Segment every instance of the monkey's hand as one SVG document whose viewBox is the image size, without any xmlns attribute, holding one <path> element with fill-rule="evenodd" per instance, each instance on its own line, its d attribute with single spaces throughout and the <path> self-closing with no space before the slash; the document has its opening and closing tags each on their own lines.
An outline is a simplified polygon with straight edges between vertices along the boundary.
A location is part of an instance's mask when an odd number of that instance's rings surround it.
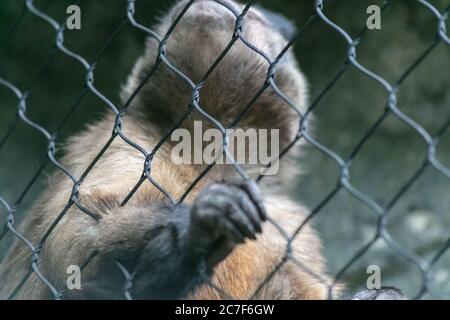
<svg viewBox="0 0 450 320">
<path fill-rule="evenodd" d="M 253 183 L 215 183 L 201 190 L 191 206 L 184 204 L 173 206 L 166 203 L 154 203 L 150 205 L 131 206 L 118 208 L 115 214 L 105 215 L 98 227 L 98 250 L 105 255 L 127 264 L 133 272 L 133 280 L 132 297 L 139 299 L 179 299 L 206 281 L 205 276 L 211 275 L 215 265 L 224 260 L 237 244 L 244 242 L 246 238 L 255 239 L 257 233 L 262 231 L 262 222 L 267 218 L 262 206 L 258 187 Z M 93 291 L 100 286 L 91 286 Z"/>
<path fill-rule="evenodd" d="M 190 233 L 192 244 L 197 254 L 205 259 L 207 270 L 211 271 L 213 267 L 228 256 L 237 244 L 244 243 L 246 239 L 256 239 L 256 235 L 262 231 L 262 224 L 266 219 L 266 213 L 263 205 L 258 186 L 252 181 L 246 181 L 238 183 L 215 183 L 205 188 L 200 192 L 191 209 L 191 218 Z"/>
</svg>

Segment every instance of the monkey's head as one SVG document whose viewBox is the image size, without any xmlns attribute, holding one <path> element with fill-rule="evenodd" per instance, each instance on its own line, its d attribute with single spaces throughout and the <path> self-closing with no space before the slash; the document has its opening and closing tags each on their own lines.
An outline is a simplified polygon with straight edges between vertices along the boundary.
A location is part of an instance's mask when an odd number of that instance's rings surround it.
<svg viewBox="0 0 450 320">
<path fill-rule="evenodd" d="M 258 8 L 250 8 L 242 20 L 242 25 L 237 24 L 238 18 L 245 6 L 232 0 L 199 0 L 192 2 L 185 0 L 176 3 L 153 29 L 162 39 L 169 31 L 170 34 L 164 48 L 165 59 L 160 58 L 160 42 L 150 37 L 147 41 L 145 54 L 139 59 L 129 79 L 123 95 L 128 97 L 138 85 L 152 70 L 155 64 L 160 64 L 136 98 L 134 104 L 145 111 L 158 125 L 172 126 L 181 116 L 180 110 L 186 110 L 193 98 L 193 89 L 182 77 L 165 64 L 166 59 L 173 67 L 183 72 L 196 85 L 207 79 L 200 89 L 200 107 L 217 119 L 225 126 L 230 125 L 254 98 L 266 82 L 270 73 L 270 63 L 274 61 L 286 47 L 294 29 L 292 24 L 280 15 Z M 299 118 L 291 108 L 276 94 L 274 89 L 269 86 L 252 105 L 251 109 L 237 126 L 243 127 L 276 128 L 280 129 L 281 145 L 285 145 L 292 140 L 298 127 Z M 277 86 L 300 110 L 304 110 L 307 98 L 307 85 L 290 48 L 276 66 L 274 79 Z M 204 78 L 215 61 L 219 61 L 208 77 Z M 197 112 L 193 112 L 192 117 L 187 120 L 202 119 Z M 237 30 L 244 41 L 239 38 L 234 38 Z"/>
</svg>

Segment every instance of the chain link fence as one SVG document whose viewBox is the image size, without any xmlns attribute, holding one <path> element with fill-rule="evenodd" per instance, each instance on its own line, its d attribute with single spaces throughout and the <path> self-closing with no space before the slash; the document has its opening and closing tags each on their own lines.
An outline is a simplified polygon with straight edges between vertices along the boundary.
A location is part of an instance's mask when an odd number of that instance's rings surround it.
<svg viewBox="0 0 450 320">
<path fill-rule="evenodd" d="M 288 108 L 295 110 L 300 124 L 300 129 L 294 142 L 279 154 L 283 158 L 295 144 L 304 141 L 338 165 L 340 169 L 339 179 L 332 189 L 321 196 L 321 200 L 313 206 L 307 218 L 296 230 L 294 237 L 301 233 L 304 225 L 319 216 L 326 205 L 340 192 L 345 192 L 370 210 L 376 219 L 376 231 L 373 237 L 352 254 L 352 258 L 333 275 L 334 283 L 340 282 L 347 271 L 381 239 L 388 245 L 387 250 L 391 250 L 407 263 L 419 268 L 422 278 L 422 284 L 414 298 L 421 298 L 427 295 L 436 298 L 449 298 L 432 289 L 433 267 L 449 252 L 450 238 L 443 245 L 436 249 L 432 257 L 426 259 L 398 241 L 386 228 L 390 211 L 419 178 L 430 168 L 450 182 L 450 169 L 437 155 L 439 147 L 448 148 L 439 143 L 448 132 L 450 125 L 449 116 L 441 127 L 431 133 L 402 110 L 402 106 L 397 101 L 398 90 L 423 62 L 427 60 L 436 48 L 450 45 L 446 24 L 450 3 L 443 10 L 439 10 L 430 1 L 416 0 L 417 6 L 433 15 L 435 20 L 434 39 L 429 45 L 401 75 L 396 81 L 389 81 L 360 62 L 358 58 L 358 49 L 368 33 L 367 27 L 362 25 L 359 35 L 352 37 L 345 29 L 331 20 L 327 11 L 328 1 L 311 1 L 313 12 L 299 28 L 297 33 L 273 61 L 265 53 L 246 40 L 243 34 L 246 14 L 257 1 L 248 2 L 243 11 L 237 11 L 225 0 L 214 0 L 235 15 L 235 30 L 228 46 L 211 66 L 200 82 L 195 83 L 168 59 L 165 44 L 181 19 L 195 1 L 189 0 L 167 33 L 162 35 L 156 33 L 144 23 L 137 20 L 134 0 L 113 4 L 123 6 L 124 15 L 101 48 L 95 59 L 89 61 L 66 46 L 65 35 L 67 31 L 63 22 L 59 22 L 35 4 L 33 0 L 25 0 L 22 13 L 15 20 L 11 17 L 10 28 L 4 39 L 0 39 L 0 50 L 17 35 L 16 30 L 28 14 L 36 17 L 35 23 L 49 24 L 53 30 L 55 47 L 24 90 L 0 73 L 0 86 L 3 96 L 7 90 L 16 95 L 17 115 L 0 138 L 0 153 L 18 126 L 25 125 L 32 129 L 33 134 L 43 136 L 47 142 L 46 158 L 17 198 L 9 201 L 0 194 L 1 211 L 7 221 L 0 232 L 0 242 L 9 234 L 28 247 L 30 255 L 30 269 L 8 297 L 13 300 L 33 273 L 52 291 L 55 299 L 64 298 L 64 288 L 56 287 L 40 270 L 40 252 L 49 237 L 71 207 L 76 207 L 83 213 L 97 219 L 96 215 L 81 203 L 78 191 L 83 182 L 113 142 L 119 138 L 140 152 L 146 158 L 142 175 L 128 195 L 123 199 L 122 206 L 126 205 L 144 182 L 149 181 L 174 205 L 182 202 L 214 165 L 209 166 L 192 184 L 180 199 L 176 199 L 155 181 L 151 173 L 152 159 L 177 127 L 173 127 L 152 150 L 147 150 L 133 141 L 133 137 L 125 135 L 122 129 L 122 118 L 133 100 L 157 68 L 169 68 L 192 89 L 192 101 L 185 114 L 179 114 L 180 124 L 192 112 L 199 112 L 206 120 L 223 133 L 228 129 L 205 112 L 200 102 L 203 86 L 212 72 L 236 42 L 241 42 L 267 61 L 267 78 L 258 93 L 244 109 L 243 113 L 236 118 L 231 127 L 235 126 L 267 88 L 271 87 Z M 353 184 L 350 169 L 361 150 L 387 118 L 394 116 L 415 132 L 427 145 L 426 153 L 415 155 L 422 160 L 422 164 L 390 198 L 386 204 L 381 204 Z M 339 154 L 319 141 L 307 128 L 306 123 L 312 113 L 323 106 L 322 102 L 332 89 L 352 69 L 372 82 L 374 86 L 381 86 L 387 95 L 384 110 L 365 133 L 358 138 L 359 142 L 348 155 Z M 321 24 L 338 35 L 346 44 L 347 52 L 345 61 L 340 69 L 311 101 L 306 112 L 302 112 L 278 87 L 274 79 L 276 67 L 282 57 L 307 31 L 312 22 Z M 150 37 L 159 42 L 159 59 L 156 65 L 123 105 L 116 104 L 96 87 L 94 75 L 96 66 L 119 33 L 126 26 L 133 28 L 134 32 Z M 115 114 L 114 129 L 109 140 L 81 176 L 75 176 L 57 160 L 57 134 L 76 117 L 77 107 L 88 93 L 93 94 L 103 106 Z M 81 65 L 85 71 L 84 86 L 56 128 L 51 131 L 29 117 L 29 94 L 34 90 L 42 75 L 57 53 L 62 54 Z M 73 182 L 73 190 L 66 206 L 37 243 L 33 243 L 17 230 L 16 213 L 22 209 L 24 200 L 30 190 L 49 165 L 64 173 Z M 123 274 L 123 298 L 133 299 L 133 272 L 116 260 L 116 265 Z M 286 240 L 286 258 L 278 265 L 273 266 L 272 277 L 286 261 L 291 261 L 301 268 L 306 268 L 288 254 L 292 238 Z M 250 179 L 239 165 L 234 163 L 235 169 L 243 179 Z M 382 11 L 383 15 L 395 1 L 384 1 Z M 213 283 L 208 283 L 227 297 L 234 298 Z M 269 276 L 259 287 L 255 294 L 262 289 L 270 278 Z M 94 256 L 95 251 L 81 268 L 86 267 Z M 1 99 L 2 109 L 7 107 Z M 265 177 L 260 175 L 258 182 Z M 305 271 L 314 274 L 314 270 Z M 448 70 L 448 65 L 441 68 Z"/>
</svg>

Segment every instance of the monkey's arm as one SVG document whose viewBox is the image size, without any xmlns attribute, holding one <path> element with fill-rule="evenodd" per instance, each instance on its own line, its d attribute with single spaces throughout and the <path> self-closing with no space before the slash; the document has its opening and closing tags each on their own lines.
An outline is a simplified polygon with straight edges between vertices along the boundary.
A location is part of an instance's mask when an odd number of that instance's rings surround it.
<svg viewBox="0 0 450 320">
<path fill-rule="evenodd" d="M 95 230 L 96 236 L 94 242 L 96 249 L 104 259 L 103 264 L 112 264 L 112 259 L 122 262 L 133 275 L 133 285 L 131 292 L 132 298 L 167 299 L 181 298 L 205 280 L 204 276 L 210 275 L 216 264 L 225 259 L 237 244 L 244 242 L 246 238 L 256 239 L 256 233 L 261 232 L 261 223 L 265 219 L 263 209 L 256 204 L 259 195 L 246 184 L 223 184 L 215 183 L 202 190 L 192 206 L 182 205 L 175 206 L 158 203 L 147 205 L 136 205 L 114 208 L 100 220 Z M 97 273 L 89 277 L 93 280 L 88 285 L 88 296 L 102 296 L 106 290 L 105 283 L 96 281 L 95 276 L 102 278 L 102 268 L 95 268 Z M 123 292 L 120 288 L 115 294 Z"/>
<path fill-rule="evenodd" d="M 204 258 L 195 250 L 196 241 L 191 234 L 191 211 L 189 207 L 182 205 L 173 207 L 159 203 L 148 206 L 133 206 L 116 209 L 100 221 L 97 231 L 98 244 L 96 250 L 111 263 L 113 259 L 122 263 L 126 266 L 128 272 L 134 273 L 131 294 L 133 298 L 173 299 L 181 297 L 184 293 L 202 282 L 201 276 L 202 272 L 207 272 Z M 88 286 L 94 290 L 98 284 L 95 280 Z M 101 268 L 97 277 L 102 278 Z"/>
</svg>

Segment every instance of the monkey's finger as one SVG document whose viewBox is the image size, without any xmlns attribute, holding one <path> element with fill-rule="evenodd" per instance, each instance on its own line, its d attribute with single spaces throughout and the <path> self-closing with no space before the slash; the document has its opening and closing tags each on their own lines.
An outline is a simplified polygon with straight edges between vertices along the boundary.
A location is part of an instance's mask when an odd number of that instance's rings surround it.
<svg viewBox="0 0 450 320">
<path fill-rule="evenodd" d="M 248 195 L 256 207 L 257 207 L 260 217 L 263 221 L 267 220 L 267 214 L 265 209 L 263 200 L 258 186 L 255 181 L 251 180 L 245 180 L 241 184 L 237 185 L 242 188 Z"/>
<path fill-rule="evenodd" d="M 252 231 L 256 231 L 258 233 L 262 233 L 261 218 L 259 217 L 258 208 L 254 204 L 252 200 L 249 198 L 248 194 L 239 187 L 234 185 L 225 185 L 226 187 L 220 188 L 220 193 L 229 197 L 235 201 L 239 206 L 245 215 L 246 215 L 253 227 Z"/>
<path fill-rule="evenodd" d="M 254 204 L 251 200 L 246 193 L 242 193 L 242 191 L 236 193 L 237 201 L 237 203 L 240 207 L 247 218 L 251 223 L 254 229 L 257 233 L 261 233 L 262 231 L 261 219 L 259 215 L 257 207 Z"/>
<path fill-rule="evenodd" d="M 222 230 L 226 230 L 226 234 L 223 234 L 229 237 L 231 235 L 232 240 L 234 240 L 236 244 L 243 243 L 245 242 L 246 237 L 233 222 L 225 217 L 221 217 L 223 218 L 219 219 L 219 224 Z"/>
<path fill-rule="evenodd" d="M 226 217 L 242 234 L 251 239 L 256 239 L 255 233 L 256 232 L 252 224 L 246 215 L 242 211 L 240 207 L 234 202 L 231 202 L 228 208 L 228 211 Z"/>
<path fill-rule="evenodd" d="M 236 202 L 231 196 L 224 194 L 225 190 L 221 194 L 217 194 L 215 198 L 216 201 L 215 204 L 217 206 L 217 210 L 221 213 L 221 217 L 227 221 L 233 226 L 232 229 L 237 231 L 245 237 L 253 239 L 255 238 L 255 231 L 251 223 L 236 203 Z"/>
</svg>

